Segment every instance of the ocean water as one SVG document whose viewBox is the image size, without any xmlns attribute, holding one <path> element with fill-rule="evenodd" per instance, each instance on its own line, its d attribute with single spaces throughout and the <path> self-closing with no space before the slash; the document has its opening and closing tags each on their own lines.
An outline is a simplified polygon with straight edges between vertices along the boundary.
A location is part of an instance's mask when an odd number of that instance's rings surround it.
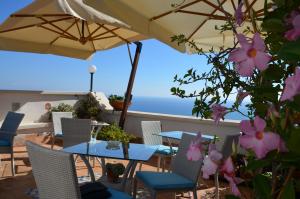
<svg viewBox="0 0 300 199">
<path fill-rule="evenodd" d="M 192 116 L 192 110 L 194 102 L 194 100 L 192 99 L 171 98 L 165 97 L 133 97 L 131 107 L 130 105 L 129 110 L 136 111 L 150 112 L 155 113 L 159 113 L 177 115 Z M 247 118 L 245 117 L 239 113 L 235 112 L 226 115 L 224 119 L 241 120 Z M 242 112 L 246 113 L 246 108 L 242 105 L 241 110 Z M 232 105 L 232 102 L 229 102 L 228 105 Z"/>
</svg>

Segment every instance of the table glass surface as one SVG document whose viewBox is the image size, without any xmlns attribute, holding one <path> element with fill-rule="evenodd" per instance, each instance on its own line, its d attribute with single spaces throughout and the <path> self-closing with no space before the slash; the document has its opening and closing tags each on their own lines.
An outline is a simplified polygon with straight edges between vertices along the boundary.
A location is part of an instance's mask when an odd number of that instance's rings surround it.
<svg viewBox="0 0 300 199">
<path fill-rule="evenodd" d="M 106 149 L 107 143 L 106 141 L 99 140 L 95 142 L 86 142 L 76 145 L 69 147 L 64 148 L 62 151 L 74 154 L 86 155 L 91 156 L 108 158 L 121 159 L 140 161 L 148 161 L 157 149 L 159 147 L 150 145 L 130 143 L 129 145 L 128 152 L 129 153 L 124 153 L 126 150 L 123 149 L 123 145 L 121 143 L 119 149 Z"/>
<path fill-rule="evenodd" d="M 176 131 L 169 131 L 167 132 L 161 132 L 159 135 L 166 138 L 170 138 L 174 139 L 181 140 L 182 136 L 183 132 L 184 133 L 196 136 L 197 134 L 196 132 L 192 132 Z M 214 136 L 202 134 L 202 139 L 203 137 L 204 141 L 210 141 L 214 139 Z"/>
</svg>

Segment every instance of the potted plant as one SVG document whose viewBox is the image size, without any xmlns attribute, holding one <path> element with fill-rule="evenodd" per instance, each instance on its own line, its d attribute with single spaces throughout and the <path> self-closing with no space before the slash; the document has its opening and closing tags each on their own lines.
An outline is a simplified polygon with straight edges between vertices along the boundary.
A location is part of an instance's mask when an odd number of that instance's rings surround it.
<svg viewBox="0 0 300 199">
<path fill-rule="evenodd" d="M 111 163 L 107 163 L 106 166 L 107 178 L 109 182 L 114 183 L 118 183 L 120 182 L 119 177 L 119 176 L 123 174 L 125 170 L 125 166 L 121 163 L 114 163 L 116 164 Z"/>
<path fill-rule="evenodd" d="M 52 112 L 74 112 L 73 106 L 68 104 L 62 103 L 58 104 L 58 106 L 51 107 L 51 105 L 52 104 L 48 103 L 44 106 L 46 107 L 46 105 L 48 110 L 47 114 L 49 114 L 48 117 L 50 121 L 52 118 Z"/>
<path fill-rule="evenodd" d="M 136 137 L 132 135 L 127 133 L 114 123 L 110 125 L 102 127 L 97 133 L 97 140 L 115 141 L 119 141 L 123 143 L 124 144 L 128 144 L 129 142 L 135 138 Z"/>
<path fill-rule="evenodd" d="M 101 119 L 101 110 L 99 106 L 99 102 L 92 96 L 89 93 L 86 98 L 79 100 L 74 107 L 75 107 L 75 113 L 78 118 L 83 119 L 90 119 L 100 121 Z"/>
<path fill-rule="evenodd" d="M 108 98 L 111 105 L 114 109 L 114 110 L 118 111 L 122 111 L 124 106 L 124 100 L 125 100 L 124 96 L 114 95 L 110 95 L 109 98 Z M 131 98 L 130 101 L 129 106 L 131 103 Z"/>
</svg>

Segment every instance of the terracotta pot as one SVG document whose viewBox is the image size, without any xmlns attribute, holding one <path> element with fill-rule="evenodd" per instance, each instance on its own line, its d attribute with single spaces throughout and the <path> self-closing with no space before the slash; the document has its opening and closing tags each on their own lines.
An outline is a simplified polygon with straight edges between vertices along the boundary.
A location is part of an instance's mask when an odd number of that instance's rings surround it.
<svg viewBox="0 0 300 199">
<path fill-rule="evenodd" d="M 110 101 L 111 106 L 115 109 L 114 110 L 118 111 L 122 111 L 124 106 L 124 101 L 122 100 L 112 100 L 114 101 Z M 131 103 L 131 101 L 129 104 L 130 107 Z"/>
</svg>

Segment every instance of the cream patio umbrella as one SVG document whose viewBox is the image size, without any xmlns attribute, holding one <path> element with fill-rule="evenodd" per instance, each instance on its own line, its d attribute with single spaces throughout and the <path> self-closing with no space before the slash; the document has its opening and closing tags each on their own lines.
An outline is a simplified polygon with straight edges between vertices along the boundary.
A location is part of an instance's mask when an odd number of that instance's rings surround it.
<svg viewBox="0 0 300 199">
<path fill-rule="evenodd" d="M 31 4 L 11 15 L 4 23 L 0 25 L 0 50 L 41 53 L 46 54 L 52 54 L 83 59 L 87 59 L 97 51 L 109 49 L 124 44 L 135 43 L 137 47 L 135 52 L 134 59 L 132 60 L 129 47 L 128 48 L 132 67 L 125 97 L 125 105 L 122 112 L 119 125 L 124 127 L 128 107 L 138 64 L 139 57 L 142 46 L 142 43 L 137 41 L 147 38 L 141 34 L 130 29 L 131 27 L 123 22 L 108 15 L 100 12 L 85 4 L 80 0 L 36 0 Z"/>
<path fill-rule="evenodd" d="M 183 34 L 189 41 L 194 41 L 198 47 L 206 51 L 212 47 L 216 48 L 225 47 L 232 47 L 234 38 L 232 31 L 226 31 L 220 34 L 220 31 L 215 29 L 215 27 L 225 24 L 226 17 L 233 17 L 236 9 L 240 1 L 243 1 L 243 10 L 246 21 L 242 28 L 249 26 L 252 30 L 255 28 L 249 21 L 250 16 L 256 16 L 261 17 L 264 13 L 264 6 L 265 0 L 83 0 L 86 4 L 100 11 L 108 14 L 123 21 L 131 26 L 134 30 L 146 35 L 153 37 L 161 41 L 182 52 L 189 52 L 193 51 L 188 46 L 183 44 L 178 46 L 177 42 L 171 42 L 171 36 Z M 268 4 L 271 0 L 267 0 Z"/>
<path fill-rule="evenodd" d="M 92 8 L 86 5 L 80 0 L 36 0 L 33 3 L 11 15 L 0 27 L 0 50 L 42 53 L 47 54 L 53 54 L 83 59 L 87 59 L 94 53 L 99 50 L 109 49 L 121 45 L 146 38 L 144 36 L 131 30 L 129 26 L 121 21 L 111 17 Z"/>
</svg>

